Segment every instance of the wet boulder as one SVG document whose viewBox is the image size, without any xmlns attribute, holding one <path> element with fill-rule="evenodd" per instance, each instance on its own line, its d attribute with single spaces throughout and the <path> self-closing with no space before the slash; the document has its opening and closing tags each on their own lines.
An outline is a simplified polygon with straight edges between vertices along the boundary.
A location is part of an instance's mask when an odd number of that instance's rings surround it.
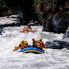
<svg viewBox="0 0 69 69">
<path fill-rule="evenodd" d="M 57 43 L 65 48 L 69 49 L 69 42 L 57 40 L 56 40 L 52 42 Z"/>
<path fill-rule="evenodd" d="M 55 14 L 52 19 L 53 29 L 54 32 L 59 33 L 64 33 L 68 27 L 68 20 L 62 18 L 60 15 L 56 14 Z"/>
<path fill-rule="evenodd" d="M 40 26 L 40 23 L 37 21 L 33 21 L 33 20 L 29 22 L 28 26 Z"/>
<path fill-rule="evenodd" d="M 3 27 L 0 27 L 0 34 L 1 36 L 3 31 L 4 33 Z"/>
<path fill-rule="evenodd" d="M 64 33 L 64 38 L 68 38 L 69 36 L 69 26 L 68 29 L 67 28 L 65 35 Z"/>
<path fill-rule="evenodd" d="M 63 46 L 55 42 L 46 42 L 45 45 L 47 48 L 58 49 L 62 49 L 63 47 Z"/>
</svg>

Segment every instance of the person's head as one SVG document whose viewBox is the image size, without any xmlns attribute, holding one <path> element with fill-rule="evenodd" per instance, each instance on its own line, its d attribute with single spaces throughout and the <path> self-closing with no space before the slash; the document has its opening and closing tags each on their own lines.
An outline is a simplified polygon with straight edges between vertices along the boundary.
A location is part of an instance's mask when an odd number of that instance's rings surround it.
<svg viewBox="0 0 69 69">
<path fill-rule="evenodd" d="M 39 48 L 43 48 L 44 46 L 44 42 L 43 44 L 42 39 L 38 40 L 32 39 L 33 43 L 33 45 L 34 45 Z"/>
<path fill-rule="evenodd" d="M 26 41 L 21 41 L 21 45 L 24 46 L 28 46 L 28 42 Z"/>
</svg>

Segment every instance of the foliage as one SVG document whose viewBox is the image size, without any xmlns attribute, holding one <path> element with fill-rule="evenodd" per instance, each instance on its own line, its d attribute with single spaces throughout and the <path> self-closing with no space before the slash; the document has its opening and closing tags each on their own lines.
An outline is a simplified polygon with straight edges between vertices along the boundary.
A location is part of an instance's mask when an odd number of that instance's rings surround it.
<svg viewBox="0 0 69 69">
<path fill-rule="evenodd" d="M 35 5 L 36 5 L 43 2 L 47 3 L 48 0 L 33 0 L 34 4 Z"/>
<path fill-rule="evenodd" d="M 6 7 L 6 2 L 4 0 L 0 0 L 0 8 Z"/>
</svg>

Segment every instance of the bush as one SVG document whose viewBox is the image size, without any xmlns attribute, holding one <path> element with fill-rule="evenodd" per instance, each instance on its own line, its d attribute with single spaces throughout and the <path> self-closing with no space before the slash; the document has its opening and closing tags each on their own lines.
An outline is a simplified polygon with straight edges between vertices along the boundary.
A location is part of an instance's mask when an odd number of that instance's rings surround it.
<svg viewBox="0 0 69 69">
<path fill-rule="evenodd" d="M 6 2 L 4 0 L 0 0 L 0 8 L 6 7 Z"/>
</svg>

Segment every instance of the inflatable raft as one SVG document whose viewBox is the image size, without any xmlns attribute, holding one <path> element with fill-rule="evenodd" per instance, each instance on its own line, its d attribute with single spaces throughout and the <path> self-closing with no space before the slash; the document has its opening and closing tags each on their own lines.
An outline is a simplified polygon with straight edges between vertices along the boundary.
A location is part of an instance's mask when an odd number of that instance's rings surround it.
<svg viewBox="0 0 69 69">
<path fill-rule="evenodd" d="M 27 47 L 27 48 L 19 50 L 19 52 L 28 53 L 32 53 L 41 54 L 46 52 L 42 49 L 34 47 Z"/>
</svg>

